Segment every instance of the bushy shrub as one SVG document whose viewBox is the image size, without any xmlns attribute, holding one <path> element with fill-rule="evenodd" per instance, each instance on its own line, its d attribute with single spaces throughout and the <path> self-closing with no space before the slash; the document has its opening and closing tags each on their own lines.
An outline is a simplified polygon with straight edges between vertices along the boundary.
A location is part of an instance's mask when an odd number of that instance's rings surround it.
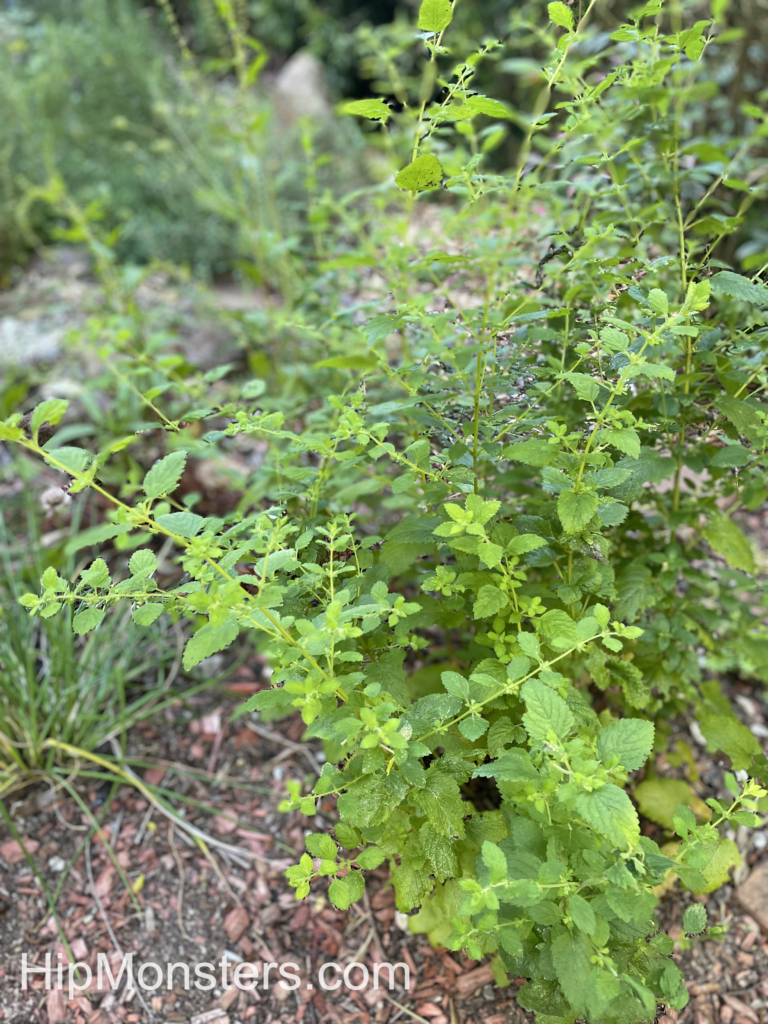
<svg viewBox="0 0 768 1024">
<path fill-rule="evenodd" d="M 72 477 L 71 493 L 94 488 L 115 510 L 89 543 L 118 537 L 175 543 L 184 577 L 168 590 L 156 585 L 154 543 L 133 552 L 129 577 L 115 583 L 99 557 L 74 581 L 49 570 L 23 604 L 36 616 L 76 605 L 75 630 L 96 629 L 110 604 L 129 599 L 139 626 L 172 611 L 196 624 L 183 656 L 188 669 L 247 634 L 266 652 L 275 670 L 271 686 L 248 705 L 266 714 L 299 708 L 310 735 L 324 739 L 328 761 L 312 793 L 293 780 L 285 807 L 313 816 L 317 802 L 338 798 L 336 836 L 314 835 L 288 877 L 302 899 L 317 878 L 329 878 L 331 901 L 343 908 L 363 895 L 363 872 L 388 861 L 400 911 L 422 907 L 418 922 L 432 937 L 528 979 L 517 999 L 549 1024 L 653 1021 L 659 1004 L 684 1007 L 688 994 L 654 915 L 654 888 L 671 874 L 696 893 L 721 886 L 740 856 L 725 827 L 755 824 L 768 777 L 760 747 L 723 696 L 713 672 L 727 664 L 753 676 L 765 673 L 765 598 L 755 554 L 739 515 L 766 502 L 765 285 L 735 273 L 713 254 L 739 227 L 756 196 L 764 116 L 751 107 L 740 139 L 725 138 L 710 119 L 707 48 L 729 42 L 718 3 L 712 19 L 666 30 L 653 0 L 610 36 L 598 36 L 563 3 L 550 3 L 549 60 L 525 128 L 517 169 L 504 177 L 482 172 L 485 144 L 512 111 L 472 89 L 475 69 L 496 44 L 445 70 L 449 0 L 423 0 L 418 18 L 429 56 L 419 74 L 399 79 L 396 52 L 388 69 L 405 102 L 395 110 L 378 99 L 349 104 L 401 169 L 391 184 L 316 211 L 322 257 L 291 305 L 243 326 L 270 343 L 250 354 L 263 379 L 231 381 L 229 398 L 200 402 L 200 378 L 143 350 L 138 363 L 166 381 L 142 393 L 153 410 L 163 387 L 172 416 L 162 418 L 170 451 L 118 494 L 100 476 L 119 441 L 96 452 L 40 441 L 39 428 L 61 422 L 67 404 L 54 398 L 38 406 L 27 426 L 9 417 L 0 435 Z M 627 789 L 679 714 L 695 717 L 710 751 L 730 760 L 721 793 L 672 811 L 675 842 L 663 849 L 644 833 Z M 238 509 L 228 516 L 201 516 L 173 499 L 186 465 L 233 450 L 246 464 Z M 683 921 L 689 935 L 705 930 L 706 914 L 694 906 Z M 124 344 L 115 358 L 135 358 Z"/>
</svg>

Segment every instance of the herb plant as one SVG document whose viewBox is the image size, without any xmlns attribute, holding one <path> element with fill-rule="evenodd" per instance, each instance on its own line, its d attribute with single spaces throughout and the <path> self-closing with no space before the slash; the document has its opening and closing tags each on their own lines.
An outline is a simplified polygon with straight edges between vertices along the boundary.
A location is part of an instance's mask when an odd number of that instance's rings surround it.
<svg viewBox="0 0 768 1024">
<path fill-rule="evenodd" d="M 148 626 L 170 611 L 196 624 L 183 655 L 188 669 L 246 634 L 269 656 L 273 684 L 247 705 L 267 715 L 299 709 L 310 735 L 323 738 L 328 759 L 311 794 L 292 780 L 284 808 L 314 815 L 317 803 L 337 799 L 336 835 L 314 835 L 288 877 L 302 899 L 317 878 L 330 878 L 330 900 L 345 908 L 363 895 L 364 872 L 388 861 L 400 911 L 420 910 L 417 924 L 447 946 L 493 957 L 500 982 L 510 972 L 526 978 L 517 1000 L 549 1024 L 653 1021 L 661 1004 L 680 1010 L 688 999 L 670 938 L 657 927 L 654 888 L 672 874 L 694 892 L 712 892 L 740 859 L 726 827 L 757 824 L 767 766 L 759 746 L 721 692 L 714 673 L 727 668 L 764 679 L 768 643 L 757 555 L 739 517 L 766 502 L 765 286 L 719 258 L 762 189 L 757 155 L 767 122 L 758 107 L 747 110 L 743 138 L 723 139 L 709 102 L 708 49 L 729 44 L 723 0 L 714 0 L 710 18 L 683 29 L 652 0 L 602 43 L 590 26 L 594 1 L 578 22 L 564 3 L 549 4 L 551 53 L 533 113 L 523 117 L 471 88 L 478 63 L 497 59 L 496 42 L 451 67 L 445 40 L 454 13 L 448 0 L 424 0 L 417 17 L 428 59 L 414 74 L 410 41 L 384 56 L 394 102 L 356 100 L 346 111 L 371 122 L 371 142 L 399 166 L 394 187 L 355 194 L 337 207 L 314 206 L 319 242 L 314 279 L 272 316 L 275 358 L 250 350 L 265 379 L 238 380 L 239 396 L 161 420 L 170 450 L 135 485 L 106 486 L 106 468 L 120 441 L 93 452 L 40 439 L 64 417 L 67 403 L 53 398 L 37 406 L 27 427 L 10 416 L 0 435 L 71 477 L 70 493 L 93 489 L 112 505 L 111 517 L 89 541 L 131 537 L 130 576 L 115 584 L 101 557 L 71 581 L 47 569 L 40 592 L 21 599 L 33 616 L 72 607 L 76 632 L 98 628 L 110 604 L 128 599 L 137 625 Z M 672 817 L 676 840 L 663 850 L 645 834 L 627 789 L 680 714 L 696 718 L 710 751 L 729 758 L 725 799 L 708 799 L 708 817 L 680 803 Z M 201 516 L 174 499 L 185 465 L 232 449 L 254 458 L 236 512 L 219 518 Z M 485 173 L 482 161 L 506 121 L 523 130 L 518 165 L 509 176 Z M 154 408 L 163 390 L 181 403 L 187 384 L 146 350 L 140 368 L 157 380 L 142 396 Z M 156 584 L 154 541 L 176 545 L 183 576 L 168 590 Z M 694 906 L 683 921 L 689 935 L 704 932 L 707 916 Z"/>
</svg>

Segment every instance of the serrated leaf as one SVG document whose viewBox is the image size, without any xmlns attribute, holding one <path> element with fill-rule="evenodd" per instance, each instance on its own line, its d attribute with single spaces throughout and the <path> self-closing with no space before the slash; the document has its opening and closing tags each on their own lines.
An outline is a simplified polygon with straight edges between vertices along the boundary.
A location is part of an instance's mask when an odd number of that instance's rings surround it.
<svg viewBox="0 0 768 1024">
<path fill-rule="evenodd" d="M 565 700 L 552 689 L 536 678 L 525 683 L 521 689 L 521 697 L 525 702 L 527 710 L 522 717 L 522 722 L 533 743 L 540 744 L 546 741 L 549 734 L 553 733 L 560 740 L 564 739 L 575 726 L 575 719 Z"/>
<path fill-rule="evenodd" d="M 697 797 L 689 785 L 681 779 L 653 778 L 645 780 L 636 787 L 633 793 L 641 812 L 644 816 L 670 830 L 673 828 L 673 821 L 679 805 L 689 807 L 697 814 L 707 820 L 711 817 L 711 811 L 701 799 Z"/>
<path fill-rule="evenodd" d="M 129 561 L 129 568 L 133 577 L 140 578 L 148 578 L 157 568 L 157 558 L 154 553 L 150 549 L 146 548 L 135 551 Z"/>
<path fill-rule="evenodd" d="M 497 845 L 486 840 L 482 845 L 481 856 L 484 863 L 489 872 L 491 885 L 495 885 L 507 879 L 507 865 L 506 856 Z"/>
<path fill-rule="evenodd" d="M 237 638 L 240 628 L 236 619 L 232 616 L 219 625 L 214 626 L 209 623 L 200 628 L 186 643 L 183 656 L 183 667 L 188 670 L 194 667 L 209 656 L 226 648 Z"/>
<path fill-rule="evenodd" d="M 592 793 L 583 793 L 578 796 L 576 802 L 576 809 L 586 823 L 614 843 L 617 848 L 624 850 L 635 846 L 640 835 L 638 815 L 627 794 L 617 786 L 609 784 Z"/>
<path fill-rule="evenodd" d="M 337 842 L 346 850 L 351 850 L 356 848 L 361 845 L 362 841 L 360 833 L 354 828 L 342 822 L 338 822 L 334 827 L 334 831 Z"/>
<path fill-rule="evenodd" d="M 572 31 L 574 27 L 574 21 L 572 11 L 560 0 L 556 0 L 548 4 L 548 11 L 549 19 L 552 23 L 569 31 Z"/>
<path fill-rule="evenodd" d="M 375 98 L 348 102 L 342 105 L 341 110 L 343 114 L 359 116 L 374 120 L 387 120 L 391 115 L 391 111 L 385 102 L 380 98 Z"/>
<path fill-rule="evenodd" d="M 730 271 L 720 271 L 710 279 L 711 288 L 713 293 L 727 296 L 764 307 L 768 306 L 768 288 L 760 284 L 754 284 L 745 277 Z"/>
<path fill-rule="evenodd" d="M 437 833 L 429 824 L 424 824 L 419 831 L 419 835 L 422 847 L 431 864 L 432 869 L 436 879 L 441 882 L 453 877 L 459 872 L 458 864 L 452 840 Z"/>
<path fill-rule="evenodd" d="M 749 402 L 740 400 L 729 395 L 722 395 L 715 399 L 715 404 L 719 411 L 723 413 L 739 432 L 752 441 L 760 440 L 765 436 L 766 428 L 760 416 L 759 410 Z"/>
<path fill-rule="evenodd" d="M 311 834 L 305 837 L 305 844 L 308 851 L 313 857 L 317 857 L 326 860 L 333 860 L 337 857 L 338 851 L 336 844 L 330 836 L 323 834 Z"/>
<path fill-rule="evenodd" d="M 690 935 L 695 935 L 699 934 L 705 930 L 707 923 L 707 913 L 705 907 L 699 903 L 695 903 L 686 908 L 683 917 L 683 928 L 686 933 Z"/>
<path fill-rule="evenodd" d="M 723 557 L 731 568 L 754 574 L 756 570 L 754 559 L 749 542 L 737 524 L 731 519 L 722 516 L 718 516 L 710 520 L 703 532 L 706 539 L 710 546 L 715 552 Z"/>
<path fill-rule="evenodd" d="M 593 491 L 577 491 L 572 488 L 565 488 L 560 493 L 557 504 L 557 513 L 564 528 L 567 533 L 578 533 L 586 527 L 597 511 L 599 502 L 597 493 Z"/>
<path fill-rule="evenodd" d="M 585 935 L 580 932 L 560 934 L 551 943 L 552 961 L 560 987 L 575 1014 L 579 1016 L 586 1016 L 587 981 L 591 968 L 590 956 L 592 951 L 589 941 Z"/>
<path fill-rule="evenodd" d="M 72 627 L 75 632 L 80 635 L 87 633 L 97 627 L 101 622 L 105 615 L 105 611 L 97 608 L 88 608 L 75 615 L 72 621 Z"/>
<path fill-rule="evenodd" d="M 33 411 L 30 423 L 30 429 L 33 437 L 37 442 L 39 428 L 46 422 L 53 426 L 59 423 L 68 407 L 68 401 L 54 398 L 42 402 Z"/>
<path fill-rule="evenodd" d="M 543 439 L 534 438 L 525 441 L 510 445 L 503 450 L 502 457 L 512 461 L 517 461 L 527 465 L 537 467 L 546 466 L 554 460 L 558 453 L 558 449 Z"/>
<path fill-rule="evenodd" d="M 761 753 L 761 746 L 749 728 L 731 713 L 715 711 L 701 711 L 698 716 L 700 728 L 707 742 L 707 749 L 711 754 L 722 750 L 730 759 L 734 770 L 748 770 L 751 766 L 753 758 Z"/>
<path fill-rule="evenodd" d="M 437 834 L 448 837 L 464 835 L 463 820 L 465 809 L 457 781 L 446 774 L 430 767 L 424 789 L 412 791 L 411 798 L 414 804 L 424 811 L 430 824 Z"/>
<path fill-rule="evenodd" d="M 166 610 L 163 604 L 156 602 L 151 602 L 136 607 L 132 614 L 132 619 L 135 624 L 142 626 L 148 626 L 153 624 Z"/>
<path fill-rule="evenodd" d="M 659 289 L 653 288 L 648 294 L 648 300 L 649 304 L 654 311 L 663 315 L 667 315 L 669 311 L 669 302 L 667 294 Z"/>
<path fill-rule="evenodd" d="M 173 452 L 156 462 L 145 477 L 142 486 L 146 497 L 151 500 L 167 495 L 175 489 L 183 473 L 187 457 L 187 452 L 181 450 Z"/>
<path fill-rule="evenodd" d="M 479 591 L 473 607 L 473 614 L 476 619 L 494 616 L 509 605 L 509 599 L 505 593 L 493 585 L 487 584 L 481 587 Z"/>
<path fill-rule="evenodd" d="M 539 774 L 532 762 L 528 752 L 518 747 L 508 751 L 503 752 L 497 760 L 480 766 L 473 772 L 473 777 L 492 777 L 505 782 L 539 782 Z"/>
<path fill-rule="evenodd" d="M 602 444 L 609 444 L 631 458 L 637 459 L 640 455 L 641 447 L 640 439 L 634 427 L 610 428 L 603 428 L 598 431 L 598 441 Z"/>
<path fill-rule="evenodd" d="M 645 763 L 653 748 L 655 730 L 652 722 L 641 719 L 623 719 L 602 730 L 598 736 L 597 749 L 598 756 L 605 762 L 617 756 L 620 764 L 628 771 L 637 770 Z"/>
<path fill-rule="evenodd" d="M 460 722 L 458 726 L 459 731 L 464 737 L 473 742 L 480 738 L 488 729 L 488 722 L 482 717 L 475 715 L 471 715 Z"/>
<path fill-rule="evenodd" d="M 574 894 L 569 897 L 568 904 L 568 908 L 571 918 L 579 929 L 583 932 L 589 935 L 593 935 L 596 928 L 596 922 L 595 915 L 590 903 L 579 894 Z"/>
<path fill-rule="evenodd" d="M 440 33 L 451 23 L 453 16 L 453 7 L 450 0 L 422 0 L 418 18 L 418 26 L 421 30 L 434 33 Z"/>
<path fill-rule="evenodd" d="M 419 192 L 436 189 L 441 186 L 443 175 L 443 169 L 439 160 L 433 154 L 426 154 L 419 157 L 400 171 L 396 176 L 395 183 L 399 188 L 414 192 Z"/>
<path fill-rule="evenodd" d="M 169 513 L 159 516 L 156 521 L 158 525 L 183 538 L 190 539 L 197 535 L 204 521 L 204 518 L 194 513 L 187 511 Z"/>
</svg>

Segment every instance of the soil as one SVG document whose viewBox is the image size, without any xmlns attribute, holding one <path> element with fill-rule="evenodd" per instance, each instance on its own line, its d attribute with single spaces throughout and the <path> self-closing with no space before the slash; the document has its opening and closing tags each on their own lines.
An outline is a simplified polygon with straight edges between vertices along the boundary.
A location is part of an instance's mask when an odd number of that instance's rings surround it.
<svg viewBox="0 0 768 1024">
<path fill-rule="evenodd" d="M 297 903 L 283 873 L 303 849 L 305 833 L 329 829 L 335 819 L 331 802 L 313 819 L 277 811 L 288 778 L 309 779 L 323 755 L 312 743 L 299 743 L 303 727 L 298 717 L 264 725 L 254 716 L 233 717 L 246 693 L 260 686 L 248 666 L 241 666 L 228 689 L 196 695 L 165 711 L 166 720 L 137 727 L 130 736 L 129 753 L 145 783 L 166 792 L 171 803 L 210 837 L 199 845 L 130 786 L 122 786 L 105 807 L 110 793 L 83 785 L 79 793 L 93 815 L 101 816 L 103 830 L 82 850 L 89 819 L 75 803 L 41 786 L 32 787 L 9 805 L 11 814 L 40 875 L 53 891 L 70 859 L 75 858 L 56 902 L 59 920 L 74 957 L 95 967 L 98 953 L 106 953 L 117 974 L 116 948 L 135 954 L 135 965 L 179 963 L 213 963 L 219 976 L 224 956 L 228 982 L 237 963 L 297 963 L 302 984 L 295 992 L 276 984 L 251 994 L 222 988 L 220 976 L 210 992 L 182 986 L 182 968 L 177 968 L 174 989 L 98 991 L 96 984 L 70 1001 L 66 990 L 45 991 L 43 974 L 31 975 L 27 992 L 21 989 L 21 954 L 31 966 L 67 959 L 39 879 L 6 829 L 0 832 L 0 1021 L 106 1024 L 117 1021 L 190 1021 L 195 1024 L 271 1023 L 306 1020 L 312 1024 L 385 1024 L 416 1019 L 434 1024 L 522 1024 L 533 1019 L 514 1000 L 521 978 L 502 989 L 494 985 L 491 967 L 430 946 L 424 937 L 404 931 L 407 921 L 395 912 L 393 893 L 384 868 L 370 874 L 366 896 L 344 913 L 332 907 L 316 884 L 308 900 Z M 660 923 L 678 937 L 685 907 L 693 897 L 706 905 L 710 920 L 728 928 L 722 942 L 699 942 L 676 953 L 692 998 L 686 1010 L 660 1017 L 659 1024 L 762 1024 L 768 1020 L 768 937 L 738 903 L 735 887 L 728 884 L 714 894 L 695 897 L 674 888 L 659 906 Z M 354 963 L 407 962 L 411 970 L 410 989 L 321 992 L 316 983 L 318 968 L 325 962 Z M 738 880 L 761 862 L 768 843 L 766 831 L 745 832 L 738 839 L 746 859 Z M 698 772 L 714 781 L 723 771 L 697 751 Z M 746 701 L 760 732 L 765 704 L 751 696 Z M 125 874 L 122 880 L 107 847 Z M 718 787 L 699 782 L 700 792 Z M 157 976 L 146 968 L 149 984 Z"/>
</svg>

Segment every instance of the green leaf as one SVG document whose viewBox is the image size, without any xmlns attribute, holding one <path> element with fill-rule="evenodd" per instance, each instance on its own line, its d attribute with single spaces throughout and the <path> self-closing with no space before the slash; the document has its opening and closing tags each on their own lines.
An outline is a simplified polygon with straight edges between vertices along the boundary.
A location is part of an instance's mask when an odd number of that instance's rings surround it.
<svg viewBox="0 0 768 1024">
<path fill-rule="evenodd" d="M 589 523 L 597 511 L 599 502 L 598 495 L 593 491 L 577 491 L 572 488 L 566 488 L 560 492 L 557 504 L 557 513 L 564 528 L 567 533 L 577 533 L 582 531 Z"/>
<path fill-rule="evenodd" d="M 486 618 L 495 615 L 508 606 L 509 602 L 507 595 L 502 591 L 493 585 L 487 584 L 481 587 L 478 593 L 473 609 L 473 614 L 475 619 Z"/>
<path fill-rule="evenodd" d="M 649 304 L 654 311 L 663 315 L 667 315 L 669 311 L 669 302 L 667 294 L 659 289 L 654 288 L 649 291 L 648 298 Z"/>
<path fill-rule="evenodd" d="M 339 821 L 334 827 L 334 831 L 337 842 L 346 850 L 351 850 L 356 848 L 361 845 L 362 841 L 360 833 L 353 827 Z"/>
<path fill-rule="evenodd" d="M 671 382 L 675 381 L 675 373 L 672 368 L 663 364 L 659 364 L 648 362 L 641 362 L 631 367 L 629 373 L 629 377 L 645 376 L 667 380 Z"/>
<path fill-rule="evenodd" d="M 103 541 L 112 539 L 130 532 L 131 526 L 127 524 L 116 524 L 106 523 L 101 525 L 89 528 L 73 537 L 65 546 L 64 550 L 67 555 L 75 553 L 83 548 L 99 544 Z"/>
<path fill-rule="evenodd" d="M 506 856 L 497 845 L 486 840 L 482 845 L 481 855 L 483 862 L 489 871 L 490 877 L 490 884 L 494 885 L 507 879 L 507 865 Z"/>
<path fill-rule="evenodd" d="M 746 770 L 750 768 L 753 758 L 761 753 L 761 746 L 749 728 L 731 713 L 716 711 L 705 711 L 698 714 L 699 724 L 707 742 L 707 750 L 711 753 L 721 751 L 729 757 L 735 770 Z"/>
<path fill-rule="evenodd" d="M 424 811 L 430 824 L 437 834 L 448 837 L 463 836 L 464 832 L 463 818 L 465 813 L 465 808 L 457 782 L 453 778 L 431 767 L 424 788 L 412 792 L 411 798 L 414 804 Z"/>
<path fill-rule="evenodd" d="M 365 884 L 362 874 L 358 871 L 352 871 L 343 878 L 336 879 L 330 884 L 328 893 L 330 901 L 339 909 L 346 910 L 363 896 L 365 889 Z"/>
<path fill-rule="evenodd" d="M 731 568 L 750 573 L 756 573 L 756 568 L 750 544 L 737 524 L 731 519 L 722 516 L 718 516 L 710 520 L 703 532 L 706 539 L 712 549 L 718 554 L 723 557 Z"/>
<path fill-rule="evenodd" d="M 725 295 L 736 299 L 765 307 L 768 306 L 768 288 L 760 284 L 753 284 L 745 277 L 730 271 L 720 271 L 710 279 L 711 288 L 713 293 L 719 295 Z"/>
<path fill-rule="evenodd" d="M 739 432 L 752 441 L 759 441 L 765 436 L 766 428 L 760 416 L 758 409 L 748 402 L 733 397 L 729 395 L 721 395 L 715 401 L 716 406 L 736 428 Z"/>
<path fill-rule="evenodd" d="M 39 404 L 34 410 L 31 418 L 30 427 L 33 438 L 37 442 L 39 428 L 46 422 L 53 426 L 59 423 L 68 407 L 68 401 L 61 399 L 49 399 Z"/>
<path fill-rule="evenodd" d="M 685 910 L 683 917 L 683 928 L 685 932 L 690 935 L 696 935 L 702 933 L 705 929 L 707 925 L 707 913 L 705 907 L 698 903 L 694 903 Z"/>
<path fill-rule="evenodd" d="M 92 453 L 84 449 L 72 447 L 62 447 L 48 451 L 45 456 L 47 462 L 51 465 L 55 463 L 62 465 L 73 475 L 81 474 L 88 468 L 94 457 Z"/>
<path fill-rule="evenodd" d="M 183 538 L 190 539 L 196 536 L 205 520 L 201 516 L 188 511 L 163 514 L 157 517 L 156 521 L 158 525 Z"/>
<path fill-rule="evenodd" d="M 462 720 L 458 726 L 459 731 L 464 737 L 473 742 L 480 738 L 488 729 L 488 722 L 480 716 L 472 715 Z"/>
<path fill-rule="evenodd" d="M 335 860 L 338 854 L 338 849 L 335 843 L 331 837 L 325 834 L 312 834 L 305 837 L 305 844 L 308 851 L 312 856 L 326 860 Z"/>
<path fill-rule="evenodd" d="M 106 562 L 101 558 L 97 558 L 89 567 L 80 573 L 80 579 L 89 586 L 95 588 L 100 587 L 109 586 L 111 582 L 111 577 Z"/>
<path fill-rule="evenodd" d="M 400 171 L 396 176 L 395 183 L 399 188 L 415 192 L 425 191 L 439 188 L 442 182 L 443 174 L 443 169 L 439 160 L 433 154 L 426 154 L 419 157 Z"/>
<path fill-rule="evenodd" d="M 133 612 L 132 617 L 133 622 L 141 626 L 147 626 L 151 625 L 165 612 L 165 605 L 155 602 L 150 602 L 136 607 Z"/>
<path fill-rule="evenodd" d="M 704 802 L 697 797 L 689 785 L 681 779 L 653 778 L 645 780 L 634 789 L 634 795 L 641 812 L 644 816 L 670 830 L 673 830 L 673 821 L 678 805 L 689 807 L 701 817 L 710 818 L 711 812 Z"/>
<path fill-rule="evenodd" d="M 418 18 L 418 26 L 421 30 L 433 33 L 440 33 L 451 23 L 453 16 L 453 7 L 450 0 L 422 0 Z"/>
<path fill-rule="evenodd" d="M 589 935 L 594 934 L 596 927 L 596 922 L 595 915 L 590 903 L 579 894 L 574 894 L 569 897 L 568 904 L 568 908 L 571 918 L 579 929 L 583 932 Z"/>
<path fill-rule="evenodd" d="M 549 20 L 556 25 L 563 28 L 573 32 L 574 22 L 572 11 L 564 3 L 559 0 L 554 0 L 556 1 L 548 4 L 548 10 Z"/>
<path fill-rule="evenodd" d="M 348 102 L 342 105 L 341 110 L 342 114 L 361 116 L 369 119 L 386 121 L 391 115 L 391 111 L 385 102 L 380 98 L 372 99 L 360 100 Z"/>
<path fill-rule="evenodd" d="M 567 933 L 556 936 L 552 943 L 551 948 L 553 965 L 562 991 L 577 1016 L 586 1016 L 587 981 L 591 968 L 590 956 L 592 952 L 590 942 L 582 932 Z"/>
<path fill-rule="evenodd" d="M 423 850 L 431 863 L 432 870 L 437 880 L 442 882 L 457 875 L 459 869 L 453 841 L 439 834 L 428 824 L 423 824 L 419 831 L 419 836 Z"/>
<path fill-rule="evenodd" d="M 194 667 L 209 656 L 226 648 L 238 637 L 239 627 L 237 620 L 231 616 L 217 627 L 207 623 L 195 633 L 186 643 L 183 656 L 183 667 L 188 670 Z"/>
<path fill-rule="evenodd" d="M 175 489 L 183 473 L 187 457 L 187 452 L 180 450 L 172 453 L 156 462 L 147 474 L 142 485 L 146 497 L 151 500 L 167 495 Z"/>
<path fill-rule="evenodd" d="M 512 461 L 517 461 L 527 465 L 537 467 L 547 465 L 553 461 L 558 453 L 558 448 L 550 444 L 545 440 L 536 438 L 510 445 L 503 450 L 502 457 Z"/>
<path fill-rule="evenodd" d="M 528 752 L 518 747 L 505 752 L 496 760 L 478 767 L 473 773 L 473 777 L 492 777 L 504 782 L 539 782 L 539 774 L 532 762 Z"/>
<path fill-rule="evenodd" d="M 576 802 L 576 809 L 586 823 L 606 837 L 620 849 L 634 848 L 640 836 L 638 815 L 627 794 L 617 786 L 609 784 L 592 793 L 583 793 L 578 796 Z"/>
<path fill-rule="evenodd" d="M 244 710 L 248 712 L 255 711 L 270 710 L 291 705 L 296 696 L 281 688 L 273 688 L 260 691 L 252 695 L 244 705 Z"/>
<path fill-rule="evenodd" d="M 157 559 L 154 553 L 149 548 L 144 548 L 136 551 L 131 557 L 129 563 L 129 568 L 133 577 L 140 578 L 148 578 L 157 568 Z"/>
<path fill-rule="evenodd" d="M 623 719 L 602 730 L 598 736 L 597 749 L 598 755 L 605 763 L 614 757 L 618 757 L 618 763 L 629 771 L 637 770 L 645 763 L 653 748 L 655 730 L 652 722 L 640 719 Z"/>
<path fill-rule="evenodd" d="M 105 611 L 97 608 L 87 608 L 74 616 L 72 623 L 72 628 L 77 634 L 82 635 L 96 628 L 101 622 L 105 615 Z"/>
<path fill-rule="evenodd" d="M 641 445 L 639 436 L 634 427 L 610 428 L 603 428 L 598 431 L 598 441 L 602 444 L 609 444 L 630 457 L 636 459 L 640 457 Z"/>
<path fill-rule="evenodd" d="M 563 740 L 575 726 L 575 719 L 565 700 L 552 689 L 536 678 L 525 683 L 521 689 L 521 697 L 525 702 L 527 710 L 522 717 L 522 722 L 532 741 L 539 745 L 546 741 L 550 733 L 554 733 L 558 740 Z"/>
<path fill-rule="evenodd" d="M 559 639 L 571 645 L 577 644 L 579 640 L 576 624 L 568 613 L 560 609 L 552 609 L 539 619 L 536 625 L 538 632 L 549 640 Z"/>
</svg>

